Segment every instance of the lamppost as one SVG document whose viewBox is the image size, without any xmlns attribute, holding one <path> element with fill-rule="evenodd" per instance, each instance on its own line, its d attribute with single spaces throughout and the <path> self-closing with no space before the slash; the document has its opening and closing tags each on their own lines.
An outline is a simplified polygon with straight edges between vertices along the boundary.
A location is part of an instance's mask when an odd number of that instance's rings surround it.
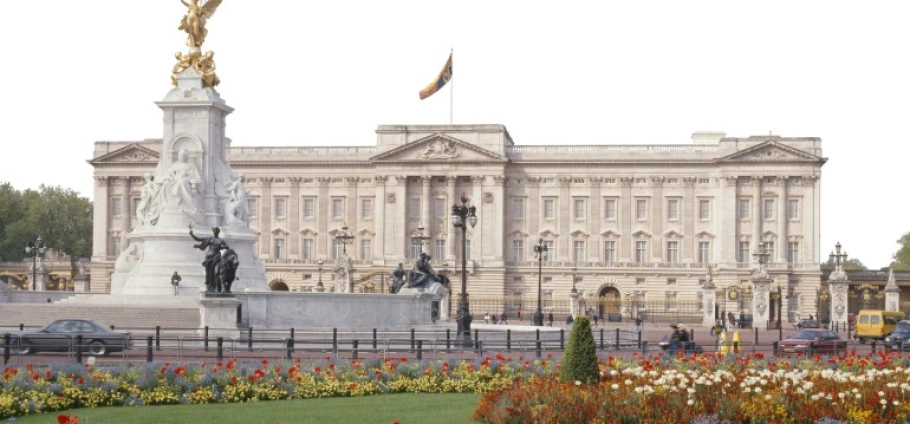
<svg viewBox="0 0 910 424">
<path fill-rule="evenodd" d="M 533 316 L 533 325 L 538 326 L 544 326 L 544 315 L 542 311 L 542 262 L 548 258 L 548 247 L 541 238 L 539 239 L 538 244 L 534 246 L 534 257 L 539 261 L 538 273 L 539 277 L 538 282 L 538 290 L 537 309 Z"/>
<path fill-rule="evenodd" d="M 760 250 L 752 254 L 755 259 L 756 259 L 759 264 L 759 274 L 766 270 L 765 269 L 766 264 L 769 262 L 770 254 L 766 246 L 762 246 Z"/>
<path fill-rule="evenodd" d="M 846 262 L 848 256 L 846 251 L 844 250 L 843 255 L 841 252 L 842 245 L 838 242 L 835 244 L 836 254 L 833 252 L 830 253 L 829 258 L 830 261 L 834 262 L 835 266 L 835 271 L 841 270 L 842 264 Z"/>
<path fill-rule="evenodd" d="M 466 256 L 466 231 L 469 224 L 472 228 L 477 224 L 476 210 L 475 206 L 468 206 L 468 199 L 464 192 L 461 196 L 461 201 L 462 205 L 452 205 L 452 211 L 451 220 L 454 227 L 462 229 L 462 276 L 461 297 L 459 307 L 456 315 L 457 329 L 461 339 L 463 347 L 471 347 L 472 345 L 470 330 L 470 326 L 472 319 L 469 308 L 467 288 L 466 284 L 467 278 L 467 274 L 466 267 L 467 263 Z"/>
<path fill-rule="evenodd" d="M 411 237 L 415 242 L 419 243 L 420 247 L 420 251 L 417 256 L 424 251 L 424 246 L 431 238 L 430 234 L 425 234 L 425 229 L 422 224 L 421 224 L 413 234 Z"/>
<path fill-rule="evenodd" d="M 32 290 L 37 291 L 37 281 L 36 277 L 37 273 L 37 260 L 39 256 L 43 258 L 46 252 L 46 247 L 40 235 L 36 235 L 35 239 L 27 241 L 25 249 L 27 256 L 32 256 L 33 260 L 32 274 Z"/>
<path fill-rule="evenodd" d="M 321 279 L 324 260 L 319 259 L 317 262 L 319 274 L 319 277 L 316 289 L 319 292 L 324 292 L 325 288 Z"/>
<path fill-rule="evenodd" d="M 352 242 L 355 236 L 349 232 L 346 223 L 341 229 L 341 231 L 335 235 L 334 239 L 342 244 L 343 250 L 343 255 L 347 256 L 346 255 L 346 245 Z"/>
</svg>

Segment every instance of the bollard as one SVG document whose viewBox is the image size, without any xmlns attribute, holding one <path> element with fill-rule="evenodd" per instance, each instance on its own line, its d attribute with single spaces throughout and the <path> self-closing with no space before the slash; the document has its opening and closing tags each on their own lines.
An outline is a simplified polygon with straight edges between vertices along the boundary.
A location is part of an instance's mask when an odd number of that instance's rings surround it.
<svg viewBox="0 0 910 424">
<path fill-rule="evenodd" d="M 208 352 L 209 344 L 209 327 L 205 325 L 204 330 L 204 351 Z"/>
<path fill-rule="evenodd" d="M 352 340 L 352 360 L 357 360 L 358 358 L 358 340 L 354 339 L 356 340 Z"/>
<path fill-rule="evenodd" d="M 160 345 L 161 326 L 156 325 L 155 336 L 155 344 L 156 350 L 161 350 Z"/>
<path fill-rule="evenodd" d="M 643 330 L 638 330 L 637 333 L 637 343 L 638 347 L 641 347 L 642 343 L 643 334 Z"/>
<path fill-rule="evenodd" d="M 410 331 L 410 351 L 413 352 L 414 352 L 415 348 L 415 329 L 412 328 Z"/>
<path fill-rule="evenodd" d="M 332 350 L 333 354 L 337 359 L 338 349 L 338 341 L 337 328 L 333 328 L 332 333 L 333 334 L 332 339 Z"/>
<path fill-rule="evenodd" d="M 375 349 L 377 348 L 377 330 L 378 329 L 374 328 L 372 330 L 372 348 Z"/>
<path fill-rule="evenodd" d="M 291 338 L 286 340 L 286 354 L 285 359 L 287 360 L 291 360 L 292 358 L 294 347 L 294 340 L 295 339 Z"/>
<path fill-rule="evenodd" d="M 417 348 L 416 359 L 418 360 L 422 360 L 422 345 L 423 341 L 421 340 L 419 340 L 415 343 L 417 343 Z"/>
<path fill-rule="evenodd" d="M 153 337 L 151 336 L 147 336 L 146 362 L 153 362 Z"/>
<path fill-rule="evenodd" d="M 507 329 L 506 336 L 506 350 L 507 352 L 511 352 L 511 329 Z"/>
<path fill-rule="evenodd" d="M 564 329 L 560 329 L 560 349 L 563 350 L 564 350 L 565 346 L 565 331 Z"/>
<path fill-rule="evenodd" d="M 290 339 L 294 339 L 295 335 L 295 330 L 292 326 L 290 329 Z"/>
<path fill-rule="evenodd" d="M 10 341 L 11 337 L 9 333 L 5 333 L 7 334 L 4 334 L 4 346 L 3 353 L 4 365 L 7 365 L 9 363 L 10 355 Z"/>
<path fill-rule="evenodd" d="M 601 350 L 605 349 L 604 348 L 604 330 L 602 327 L 599 332 L 600 332 L 600 340 L 599 345 Z"/>
<path fill-rule="evenodd" d="M 646 341 L 644 341 L 641 346 L 642 351 L 641 349 L 642 354 L 647 354 L 648 346 L 648 342 Z"/>
<path fill-rule="evenodd" d="M 251 352 L 253 351 L 253 328 L 252 326 L 248 328 L 248 351 Z"/>
<path fill-rule="evenodd" d="M 620 329 L 618 328 L 616 328 L 615 333 L 615 349 L 618 350 L 620 349 Z"/>
<path fill-rule="evenodd" d="M 19 325 L 19 331 L 24 331 L 24 325 L 25 324 L 21 323 Z"/>
<path fill-rule="evenodd" d="M 223 361 L 223 337 L 218 337 L 216 340 L 216 344 L 217 348 L 216 357 L 217 361 L 219 362 Z"/>
<path fill-rule="evenodd" d="M 83 336 L 80 334 L 75 337 L 75 353 L 76 363 L 82 363 L 82 354 Z"/>
<path fill-rule="evenodd" d="M 479 335 L 479 330 L 475 329 L 474 332 L 474 340 L 478 341 L 480 340 Z"/>
<path fill-rule="evenodd" d="M 115 329 L 115 325 L 110 325 L 111 330 L 114 331 Z"/>
<path fill-rule="evenodd" d="M 732 338 L 733 348 L 733 352 L 736 353 L 740 353 L 741 351 L 741 339 L 740 332 L 738 331 L 734 331 Z"/>
<path fill-rule="evenodd" d="M 536 354 L 537 358 L 541 358 L 542 356 L 542 347 L 540 337 L 540 330 L 536 328 Z"/>
<path fill-rule="evenodd" d="M 774 341 L 772 344 L 772 347 L 774 355 L 778 355 L 780 354 L 779 347 L 779 343 L 778 341 Z"/>
<path fill-rule="evenodd" d="M 876 347 L 877 341 L 873 340 L 871 344 L 871 353 L 874 354 L 876 353 Z"/>
<path fill-rule="evenodd" d="M 477 340 L 476 343 L 478 357 L 483 355 L 483 345 L 482 347 L 483 342 L 481 340 Z"/>
<path fill-rule="evenodd" d="M 447 350 L 451 349 L 451 344 L 450 329 L 446 329 L 446 348 Z"/>
</svg>

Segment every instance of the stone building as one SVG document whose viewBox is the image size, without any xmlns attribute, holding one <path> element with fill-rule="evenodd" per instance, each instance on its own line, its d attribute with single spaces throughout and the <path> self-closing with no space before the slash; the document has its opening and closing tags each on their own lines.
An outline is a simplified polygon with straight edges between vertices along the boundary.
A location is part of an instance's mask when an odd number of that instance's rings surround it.
<svg viewBox="0 0 910 424">
<path fill-rule="evenodd" d="M 536 308 L 540 281 L 544 309 L 559 312 L 575 287 L 586 310 L 630 313 L 629 305 L 658 314 L 697 313 L 709 264 L 718 293 L 724 293 L 725 308 L 738 312 L 748 309 L 749 278 L 756 266 L 753 255 L 761 247 L 770 253 L 769 273 L 776 283 L 788 287 L 783 309 L 791 317 L 814 312 L 820 283 L 820 174 L 824 162 L 820 138 L 768 136 L 737 138 L 714 132 L 696 132 L 690 144 L 634 145 L 516 145 L 503 125 L 378 126 L 375 146 L 296 147 L 229 147 L 229 160 L 249 191 L 250 225 L 260 233 L 256 249 L 265 266 L 272 290 L 311 291 L 323 280 L 325 287 L 334 287 L 336 263 L 344 250 L 351 256 L 358 291 L 386 291 L 389 285 L 388 275 L 401 261 L 408 266 L 421 248 L 432 256 L 434 268 L 452 276 L 454 296 L 460 296 L 461 234 L 450 223 L 451 208 L 464 194 L 477 209 L 478 224 L 466 232 L 468 287 L 475 313 L 479 298 L 499 299 L 483 307 L 531 312 Z M 95 181 L 94 240 L 91 291 L 108 291 L 115 258 L 128 244 L 145 175 L 159 162 L 160 138 L 131 142 L 96 142 L 92 160 Z M 534 245 L 546 244 L 550 256 L 541 264 L 534 257 Z M 346 246 L 336 238 L 346 227 L 354 239 Z M 426 241 L 413 237 L 423 227 Z"/>
</svg>

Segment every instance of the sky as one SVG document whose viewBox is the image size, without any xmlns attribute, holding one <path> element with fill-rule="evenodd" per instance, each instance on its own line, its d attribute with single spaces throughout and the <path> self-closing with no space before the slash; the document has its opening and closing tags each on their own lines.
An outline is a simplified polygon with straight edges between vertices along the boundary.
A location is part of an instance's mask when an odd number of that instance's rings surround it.
<svg viewBox="0 0 910 424">
<path fill-rule="evenodd" d="M 827 253 L 839 241 L 850 256 L 875 269 L 889 265 L 900 236 L 910 230 L 906 217 L 910 199 L 901 189 L 908 146 L 907 116 L 910 93 L 910 1 L 578 1 L 544 2 L 500 0 L 443 2 L 385 0 L 377 1 L 224 0 L 207 25 L 209 32 L 202 50 L 213 50 L 221 83 L 217 91 L 236 111 L 228 117 L 226 132 L 236 146 L 288 146 L 375 145 L 375 127 L 388 124 L 448 124 L 450 100 L 448 88 L 421 102 L 417 93 L 434 78 L 454 48 L 454 124 L 505 124 L 517 145 L 562 144 L 689 144 L 693 131 L 721 131 L 732 137 L 773 134 L 788 137 L 820 137 L 827 162 L 822 169 L 821 251 Z M 162 137 L 162 114 L 155 104 L 168 92 L 175 51 L 185 51 L 186 34 L 176 28 L 186 9 L 178 0 L 45 0 L 37 11 L 34 2 L 5 2 L 0 10 L 0 34 L 7 57 L 0 69 L 3 154 L 0 179 L 20 190 L 44 185 L 69 187 L 91 199 L 94 193 L 90 160 L 94 141 L 132 141 Z"/>
</svg>

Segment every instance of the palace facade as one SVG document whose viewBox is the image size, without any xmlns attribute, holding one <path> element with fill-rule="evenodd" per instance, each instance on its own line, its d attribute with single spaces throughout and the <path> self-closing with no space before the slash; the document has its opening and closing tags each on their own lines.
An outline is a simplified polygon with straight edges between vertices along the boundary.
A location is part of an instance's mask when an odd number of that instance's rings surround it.
<svg viewBox="0 0 910 424">
<path fill-rule="evenodd" d="M 749 279 L 757 265 L 754 254 L 764 247 L 769 255 L 767 268 L 776 285 L 787 288 L 782 310 L 791 318 L 816 312 L 820 284 L 820 174 L 824 162 L 820 138 L 768 136 L 737 138 L 714 132 L 695 132 L 689 144 L 637 145 L 517 145 L 502 125 L 381 126 L 376 131 L 376 146 L 298 147 L 229 147 L 227 156 L 249 192 L 250 226 L 259 232 L 257 250 L 272 290 L 311 291 L 321 283 L 332 290 L 336 260 L 347 253 L 353 260 L 357 291 L 388 291 L 390 272 L 401 262 L 407 270 L 420 250 L 430 253 L 434 269 L 450 275 L 456 297 L 460 292 L 462 248 L 466 250 L 468 293 L 474 298 L 501 298 L 503 310 L 536 309 L 539 283 L 545 308 L 556 310 L 575 288 L 587 306 L 600 301 L 634 302 L 640 308 L 672 313 L 688 307 L 701 308 L 702 284 L 710 269 L 714 283 L 724 294 L 724 309 L 748 310 Z M 133 142 L 96 142 L 91 164 L 94 168 L 94 253 L 91 264 L 91 291 L 108 292 L 116 256 L 127 247 L 145 176 L 159 163 L 160 138 Z M 451 209 L 464 196 L 476 209 L 477 225 L 467 230 L 465 243 L 450 221 Z M 537 243 L 547 246 L 548 256 L 540 263 L 533 255 Z M 347 231 L 350 244 L 337 237 Z"/>
</svg>

